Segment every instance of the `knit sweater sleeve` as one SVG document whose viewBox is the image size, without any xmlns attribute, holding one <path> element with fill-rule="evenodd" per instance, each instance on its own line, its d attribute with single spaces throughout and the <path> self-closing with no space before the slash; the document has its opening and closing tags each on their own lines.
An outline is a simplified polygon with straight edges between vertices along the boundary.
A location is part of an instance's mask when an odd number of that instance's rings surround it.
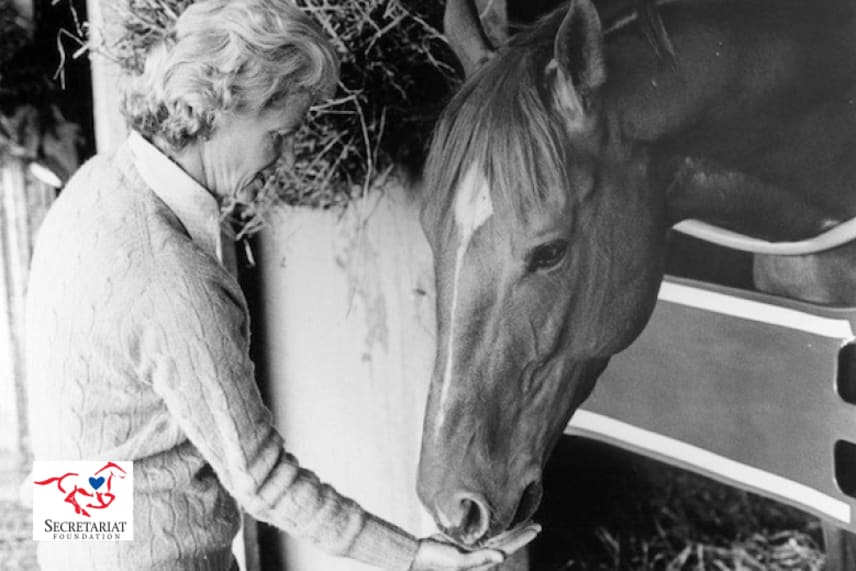
<svg viewBox="0 0 856 571">
<path fill-rule="evenodd" d="M 285 450 L 283 440 L 273 425 L 270 411 L 263 405 L 254 379 L 254 367 L 249 357 L 249 323 L 244 297 L 234 280 L 213 263 L 199 263 L 200 257 L 161 265 L 148 285 L 138 305 L 144 325 L 138 342 L 142 377 L 151 379 L 152 384 L 191 441 L 214 469 L 223 485 L 252 516 L 312 542 L 325 551 L 388 569 L 409 569 L 418 543 L 413 537 L 397 527 L 363 510 L 357 503 L 337 493 L 331 486 L 321 483 L 314 473 L 300 467 L 297 460 Z"/>
</svg>

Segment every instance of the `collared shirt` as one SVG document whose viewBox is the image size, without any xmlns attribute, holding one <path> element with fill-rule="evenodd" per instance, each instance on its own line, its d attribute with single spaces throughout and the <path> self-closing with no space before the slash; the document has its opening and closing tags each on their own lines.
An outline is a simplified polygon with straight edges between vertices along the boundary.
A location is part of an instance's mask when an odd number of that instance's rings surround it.
<svg viewBox="0 0 856 571">
<path fill-rule="evenodd" d="M 132 131 L 127 140 L 137 169 L 142 179 L 177 216 L 195 242 L 207 252 L 222 263 L 223 259 L 223 250 L 219 206 L 214 196 L 204 187 L 154 145 L 141 136 L 138 132 Z"/>
</svg>

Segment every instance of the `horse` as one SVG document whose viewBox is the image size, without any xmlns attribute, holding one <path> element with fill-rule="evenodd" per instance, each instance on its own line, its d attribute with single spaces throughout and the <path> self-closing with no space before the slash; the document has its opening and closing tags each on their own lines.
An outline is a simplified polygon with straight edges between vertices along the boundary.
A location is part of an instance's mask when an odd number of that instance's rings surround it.
<svg viewBox="0 0 856 571">
<path fill-rule="evenodd" d="M 436 278 L 437 348 L 425 416 L 417 486 L 418 495 L 444 534 L 464 545 L 479 545 L 530 520 L 541 500 L 543 467 L 573 413 L 588 396 L 611 357 L 628 346 L 644 328 L 656 302 L 672 225 L 692 218 L 765 244 L 790 243 L 833 232 L 856 216 L 856 9 L 852 0 L 603 0 L 572 0 L 496 49 L 486 44 L 484 33 L 475 32 L 459 44 L 471 52 L 458 55 L 470 74 L 438 119 L 423 173 L 424 199 L 421 222 L 433 253 Z M 753 257 L 754 287 L 766 292 L 820 303 L 856 304 L 856 247 L 850 234 L 821 252 L 784 256 L 774 247 Z M 825 526 L 829 569 L 856 569 L 856 542 L 851 534 Z M 478 15 L 449 0 L 449 11 L 470 27 Z"/>
</svg>

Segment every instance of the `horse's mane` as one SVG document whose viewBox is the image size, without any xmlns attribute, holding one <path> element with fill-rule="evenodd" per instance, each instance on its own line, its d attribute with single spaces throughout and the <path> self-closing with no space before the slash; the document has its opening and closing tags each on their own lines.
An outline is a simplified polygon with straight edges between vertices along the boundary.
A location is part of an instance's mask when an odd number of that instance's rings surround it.
<svg viewBox="0 0 856 571">
<path fill-rule="evenodd" d="M 437 124 L 425 170 L 427 186 L 432 192 L 428 205 L 432 209 L 443 209 L 449 206 L 456 187 L 471 165 L 477 164 L 486 178 L 495 199 L 501 200 L 516 213 L 541 202 L 549 193 L 564 191 L 567 144 L 565 129 L 552 107 L 551 98 L 544 85 L 545 66 L 552 56 L 553 38 L 560 23 L 562 14 L 556 11 L 549 19 L 518 34 L 472 77 L 463 85 L 444 110 Z"/>
</svg>

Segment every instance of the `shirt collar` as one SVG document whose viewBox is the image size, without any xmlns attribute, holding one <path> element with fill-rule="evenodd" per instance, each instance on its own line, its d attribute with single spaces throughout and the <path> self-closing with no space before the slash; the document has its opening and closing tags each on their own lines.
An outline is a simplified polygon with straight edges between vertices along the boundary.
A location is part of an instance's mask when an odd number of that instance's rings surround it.
<svg viewBox="0 0 856 571">
<path fill-rule="evenodd" d="M 142 179 L 155 193 L 170 208 L 187 230 L 192 240 L 208 253 L 222 262 L 222 246 L 219 205 L 213 195 L 205 188 L 155 146 L 145 139 L 137 131 L 131 131 L 128 142 L 137 169 Z"/>
</svg>

